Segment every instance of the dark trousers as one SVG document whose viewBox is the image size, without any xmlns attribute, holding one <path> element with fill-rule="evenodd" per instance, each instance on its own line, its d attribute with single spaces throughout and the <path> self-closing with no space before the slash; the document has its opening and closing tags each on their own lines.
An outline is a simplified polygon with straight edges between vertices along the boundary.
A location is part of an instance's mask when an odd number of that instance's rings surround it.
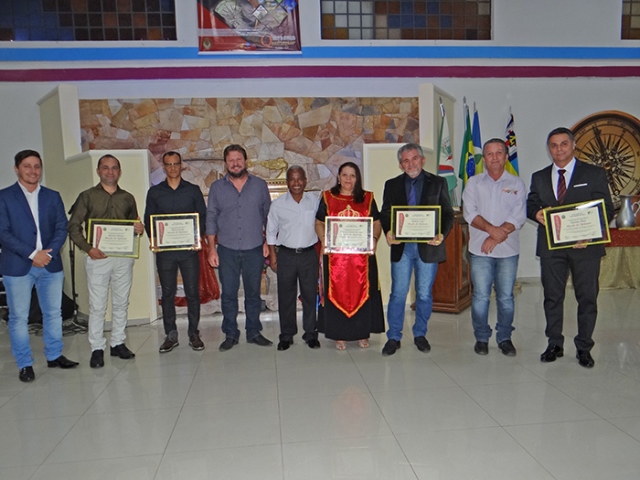
<svg viewBox="0 0 640 480">
<path fill-rule="evenodd" d="M 225 247 L 219 244 L 217 250 L 219 258 L 219 265 L 218 270 L 221 288 L 221 307 L 223 315 L 222 330 L 226 338 L 238 340 L 240 335 L 237 322 L 238 308 L 238 294 L 241 277 L 243 283 L 245 302 L 244 300 L 246 320 L 245 327 L 247 340 L 252 340 L 257 337 L 262 329 L 262 325 L 259 318 L 261 307 L 260 287 L 262 271 L 265 263 L 262 246 L 248 250 L 236 250 Z"/>
<path fill-rule="evenodd" d="M 156 264 L 162 291 L 162 308 L 164 329 L 166 335 L 177 335 L 176 321 L 175 298 L 177 287 L 177 273 L 179 268 L 181 274 L 188 308 L 188 335 L 191 336 L 198 333 L 198 328 L 200 316 L 199 277 L 200 269 L 198 252 L 188 251 L 177 251 L 175 252 L 161 252 L 156 255 Z"/>
<path fill-rule="evenodd" d="M 291 340 L 297 333 L 297 294 L 299 285 L 303 308 L 303 341 L 318 339 L 316 310 L 317 288 L 319 275 L 318 266 L 318 255 L 315 248 L 299 253 L 289 249 L 279 248 L 277 256 L 278 304 L 280 327 L 281 331 L 280 340 Z"/>
<path fill-rule="evenodd" d="M 567 280 L 570 271 L 578 307 L 577 318 L 578 324 L 578 333 L 574 340 L 575 345 L 578 350 L 590 351 L 594 344 L 592 338 L 597 316 L 597 298 L 599 291 L 598 279 L 599 275 L 601 258 L 587 258 L 574 256 L 571 252 L 561 252 L 551 257 L 541 258 L 541 277 L 544 293 L 544 308 L 547 325 L 545 332 L 550 344 L 563 346 L 564 338 L 562 334 L 564 302 Z"/>
</svg>

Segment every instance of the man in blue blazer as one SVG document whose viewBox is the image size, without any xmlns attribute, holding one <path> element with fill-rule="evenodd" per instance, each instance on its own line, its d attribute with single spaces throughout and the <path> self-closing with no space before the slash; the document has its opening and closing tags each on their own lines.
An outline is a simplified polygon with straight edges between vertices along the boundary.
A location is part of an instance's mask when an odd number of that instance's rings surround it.
<svg viewBox="0 0 640 480">
<path fill-rule="evenodd" d="M 445 179 L 427 172 L 423 168 L 426 161 L 421 146 L 410 142 L 399 149 L 397 155 L 399 167 L 404 173 L 386 182 L 384 187 L 383 204 L 380 213 L 380 222 L 385 233 L 387 242 L 391 247 L 391 268 L 392 284 L 387 316 L 388 328 L 387 334 L 388 340 L 383 349 L 383 355 L 393 355 L 401 344 L 406 298 L 410 285 L 412 271 L 414 272 L 416 288 L 416 317 L 412 331 L 416 347 L 422 352 L 429 352 L 431 347 L 426 338 L 427 324 L 432 312 L 433 301 L 432 288 L 437 273 L 438 263 L 446 261 L 446 253 L 444 239 L 452 229 L 454 222 L 454 215 Z M 441 207 L 441 233 L 427 243 L 402 243 L 396 240 L 391 227 L 391 210 L 393 205 L 402 206 L 428 205 Z"/>
<path fill-rule="evenodd" d="M 552 362 L 563 355 L 563 306 L 568 276 L 570 271 L 578 306 L 577 318 L 578 324 L 578 333 L 574 340 L 577 351 L 576 356 L 581 366 L 591 368 L 595 364 L 590 352 L 594 344 L 592 338 L 597 316 L 598 279 L 601 259 L 606 253 L 603 244 L 589 245 L 587 241 L 579 242 L 572 248 L 549 250 L 547 242 L 543 210 L 547 208 L 604 199 L 607 220 L 612 219 L 613 209 L 605 169 L 575 159 L 575 143 L 573 134 L 569 129 L 561 127 L 551 131 L 547 138 L 547 147 L 552 158 L 553 164 L 533 174 L 527 202 L 527 217 L 539 223 L 536 254 L 540 257 L 542 283 L 544 294 L 544 308 L 547 326 L 545 332 L 548 339 L 548 346 L 541 356 L 541 362 Z"/>
<path fill-rule="evenodd" d="M 65 243 L 67 221 L 63 204 L 59 193 L 39 185 L 42 173 L 42 161 L 39 153 L 32 150 L 24 150 L 15 155 L 15 168 L 18 180 L 15 184 L 0 191 L 0 270 L 6 290 L 9 313 L 9 330 L 12 351 L 19 369 L 19 379 L 24 382 L 34 381 L 35 376 L 32 366 L 34 360 L 29 341 L 28 320 L 32 289 L 35 284 L 43 317 L 43 338 L 48 367 L 72 368 L 79 364 L 63 356 L 61 304 L 62 299 L 63 275 L 60 251 Z"/>
</svg>

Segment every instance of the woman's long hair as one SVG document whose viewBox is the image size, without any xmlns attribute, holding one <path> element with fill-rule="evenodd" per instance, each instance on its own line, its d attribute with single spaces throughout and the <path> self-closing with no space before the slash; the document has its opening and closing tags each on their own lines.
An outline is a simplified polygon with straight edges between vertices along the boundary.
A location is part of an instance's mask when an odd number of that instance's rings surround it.
<svg viewBox="0 0 640 480">
<path fill-rule="evenodd" d="M 362 186 L 362 180 L 361 173 L 359 167 L 355 163 L 351 162 L 346 162 L 339 167 L 337 180 L 335 185 L 330 189 L 330 192 L 335 195 L 339 195 L 341 189 L 339 181 L 339 176 L 342 171 L 344 167 L 350 167 L 354 169 L 356 176 L 356 180 L 353 191 L 353 197 L 355 203 L 360 203 L 364 202 L 365 191 Z"/>
</svg>

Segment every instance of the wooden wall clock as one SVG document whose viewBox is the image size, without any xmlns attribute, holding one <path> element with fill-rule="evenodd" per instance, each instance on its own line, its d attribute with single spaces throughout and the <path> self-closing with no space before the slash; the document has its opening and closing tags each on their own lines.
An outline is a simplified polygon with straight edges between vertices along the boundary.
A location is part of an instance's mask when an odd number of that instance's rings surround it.
<svg viewBox="0 0 640 480">
<path fill-rule="evenodd" d="M 580 160 L 600 166 L 606 170 L 613 201 L 616 209 L 620 206 L 619 195 L 634 195 L 640 192 L 640 120 L 629 114 L 618 111 L 605 111 L 593 114 L 578 122 L 572 129 L 576 143 L 576 157 Z"/>
</svg>

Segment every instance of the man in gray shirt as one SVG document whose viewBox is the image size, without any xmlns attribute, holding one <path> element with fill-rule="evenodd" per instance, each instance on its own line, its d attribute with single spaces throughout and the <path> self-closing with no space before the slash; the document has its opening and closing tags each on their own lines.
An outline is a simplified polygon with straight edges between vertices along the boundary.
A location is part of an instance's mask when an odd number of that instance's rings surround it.
<svg viewBox="0 0 640 480">
<path fill-rule="evenodd" d="M 247 173 L 247 153 L 241 145 L 231 144 L 224 149 L 224 159 L 227 171 L 227 175 L 212 184 L 209 191 L 206 224 L 206 229 L 210 248 L 208 260 L 211 266 L 218 269 L 221 287 L 221 304 L 223 316 L 222 329 L 225 339 L 219 347 L 221 351 L 227 351 L 238 343 L 240 332 L 237 324 L 239 283 L 242 276 L 245 297 L 246 331 L 247 342 L 269 347 L 273 343 L 261 335 L 262 326 L 259 316 L 261 308 L 260 288 L 261 276 L 265 260 L 269 253 L 264 234 L 271 200 L 265 180 Z"/>
</svg>

